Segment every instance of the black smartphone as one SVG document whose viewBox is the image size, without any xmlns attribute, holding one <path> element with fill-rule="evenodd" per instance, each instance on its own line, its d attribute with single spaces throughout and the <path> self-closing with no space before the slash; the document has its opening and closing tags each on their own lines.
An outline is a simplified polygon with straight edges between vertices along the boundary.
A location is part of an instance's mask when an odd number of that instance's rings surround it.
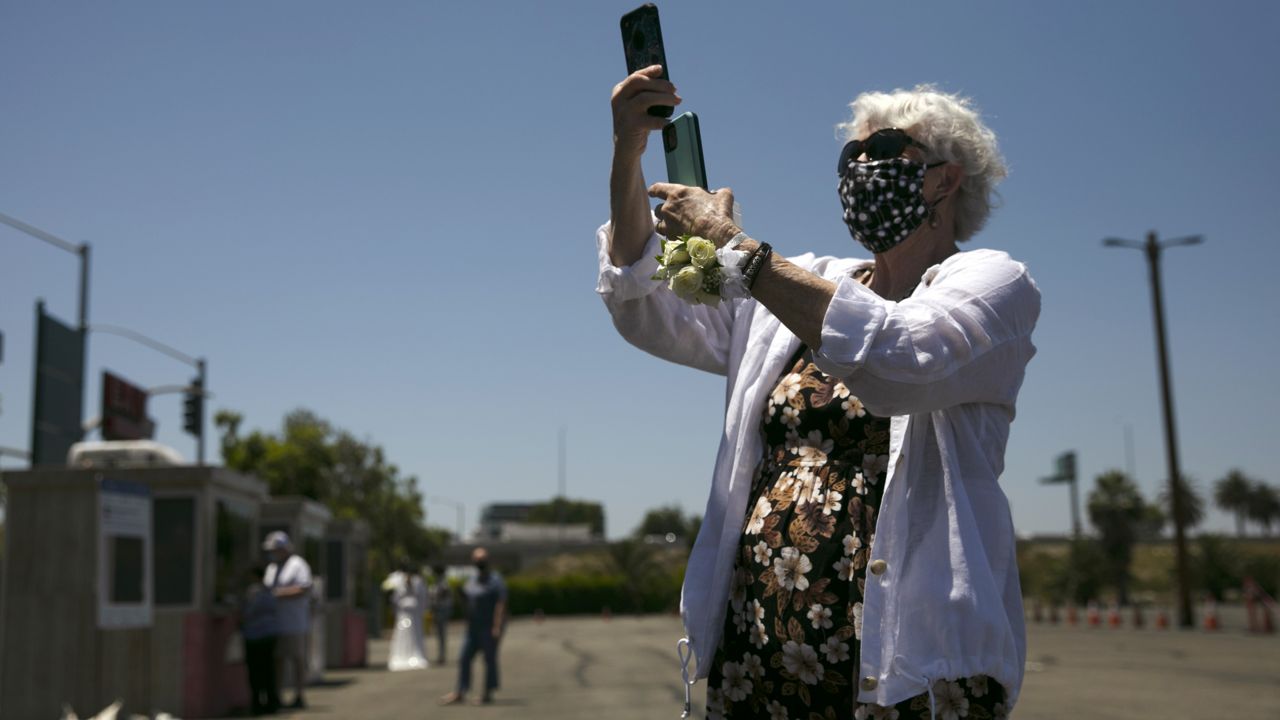
<svg viewBox="0 0 1280 720">
<path fill-rule="evenodd" d="M 700 135 L 700 128 L 697 115 L 692 112 L 685 112 L 664 126 L 662 133 L 669 182 L 690 186 L 697 186 L 709 191 Z"/>
<path fill-rule="evenodd" d="M 669 74 L 662 37 L 657 6 L 652 3 L 647 3 L 622 16 L 620 23 L 628 74 L 634 73 L 642 68 L 657 64 L 662 66 L 661 78 L 669 80 Z M 648 108 L 648 114 L 659 117 L 670 117 L 675 109 L 670 106 L 656 105 Z"/>
</svg>

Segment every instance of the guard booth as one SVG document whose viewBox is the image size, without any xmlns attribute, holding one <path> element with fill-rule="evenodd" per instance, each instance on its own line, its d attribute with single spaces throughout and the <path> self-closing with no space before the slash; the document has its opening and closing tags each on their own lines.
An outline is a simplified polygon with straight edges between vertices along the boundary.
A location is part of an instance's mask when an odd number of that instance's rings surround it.
<svg viewBox="0 0 1280 720">
<path fill-rule="evenodd" d="M 271 532 L 282 531 L 288 534 L 296 553 L 302 556 L 310 566 L 313 579 L 309 652 L 310 671 L 308 682 L 318 682 L 322 680 L 327 658 L 327 588 L 329 584 L 325 560 L 326 531 L 331 519 L 331 511 L 321 503 L 301 496 L 281 496 L 272 498 L 263 503 L 255 548 L 256 557 L 264 561 L 268 560 L 261 544 Z M 288 679 L 279 681 L 282 687 L 289 687 Z"/>
<path fill-rule="evenodd" d="M 167 712 L 187 718 L 216 717 L 248 705 L 247 680 L 236 629 L 235 602 L 245 585 L 250 564 L 257 559 L 259 508 L 268 495 L 262 481 L 221 468 L 176 466 L 169 467 L 6 471 L 3 477 L 8 489 L 4 596 L 0 606 L 4 643 L 0 650 L 0 718 L 59 717 L 65 702 L 82 715 L 94 713 L 120 698 L 125 704 L 121 715 Z"/>
<path fill-rule="evenodd" d="M 325 602 L 326 666 L 337 668 L 364 667 L 367 661 L 367 634 L 366 620 L 371 592 L 371 580 L 367 563 L 369 532 L 368 525 L 363 520 L 338 519 L 330 522 L 326 529 L 323 557 L 325 565 Z"/>
</svg>

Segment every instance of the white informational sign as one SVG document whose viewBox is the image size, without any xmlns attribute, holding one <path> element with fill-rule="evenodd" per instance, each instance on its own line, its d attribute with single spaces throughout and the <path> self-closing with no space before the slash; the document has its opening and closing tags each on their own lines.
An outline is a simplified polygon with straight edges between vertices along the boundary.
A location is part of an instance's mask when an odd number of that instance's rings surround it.
<svg viewBox="0 0 1280 720">
<path fill-rule="evenodd" d="M 98 482 L 98 627 L 105 629 L 149 627 L 152 623 L 153 608 L 152 587 L 152 498 L 149 486 L 138 483 L 100 477 Z"/>
</svg>

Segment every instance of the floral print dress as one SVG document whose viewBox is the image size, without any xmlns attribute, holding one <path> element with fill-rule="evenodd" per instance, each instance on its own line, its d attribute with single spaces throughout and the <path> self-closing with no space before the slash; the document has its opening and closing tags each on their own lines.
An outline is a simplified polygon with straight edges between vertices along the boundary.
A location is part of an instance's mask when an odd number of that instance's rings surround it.
<svg viewBox="0 0 1280 720">
<path fill-rule="evenodd" d="M 766 452 L 753 477 L 750 511 L 740 542 L 723 635 L 708 678 L 707 718 L 767 718 L 771 720 L 911 720 L 931 718 L 985 720 L 1006 718 L 1003 687 L 985 677 L 934 683 L 932 703 L 928 692 L 891 707 L 855 703 L 866 572 L 889 455 L 889 419 L 871 416 L 845 385 L 817 369 L 807 348 L 802 346 L 784 371 L 767 401 L 762 426 Z"/>
</svg>

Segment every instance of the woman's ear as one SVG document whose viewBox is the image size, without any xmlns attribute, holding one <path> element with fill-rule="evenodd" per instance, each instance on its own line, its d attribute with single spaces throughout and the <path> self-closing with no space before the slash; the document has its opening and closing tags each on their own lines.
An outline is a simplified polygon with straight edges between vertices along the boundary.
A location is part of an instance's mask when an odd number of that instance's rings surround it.
<svg viewBox="0 0 1280 720">
<path fill-rule="evenodd" d="M 942 172 L 937 180 L 937 184 L 935 196 L 951 196 L 957 191 L 964 178 L 964 171 L 962 166 L 954 163 L 948 163 L 940 168 Z"/>
</svg>

